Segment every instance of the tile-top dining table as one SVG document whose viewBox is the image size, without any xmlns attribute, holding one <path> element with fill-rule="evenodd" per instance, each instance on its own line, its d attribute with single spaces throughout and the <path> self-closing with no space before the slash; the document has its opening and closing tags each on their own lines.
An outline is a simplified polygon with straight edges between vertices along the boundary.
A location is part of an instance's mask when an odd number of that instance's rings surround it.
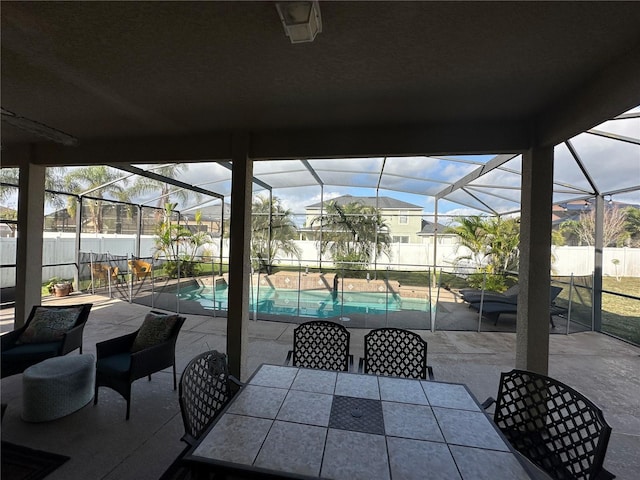
<svg viewBox="0 0 640 480">
<path fill-rule="evenodd" d="M 233 473 L 233 478 L 318 478 L 355 480 L 390 479 L 527 479 L 536 477 L 510 446 L 465 385 L 459 384 L 262 364 L 241 390 L 226 407 L 199 442 L 183 457 L 187 463 L 198 468 Z"/>
</svg>

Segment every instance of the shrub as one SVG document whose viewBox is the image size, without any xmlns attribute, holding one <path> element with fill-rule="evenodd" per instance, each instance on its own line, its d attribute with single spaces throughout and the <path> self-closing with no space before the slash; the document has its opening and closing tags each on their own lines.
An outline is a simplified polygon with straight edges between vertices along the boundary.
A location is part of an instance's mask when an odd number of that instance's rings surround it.
<svg viewBox="0 0 640 480">
<path fill-rule="evenodd" d="M 178 269 L 179 271 L 180 277 L 189 277 L 196 276 L 200 270 L 200 266 L 198 262 L 189 261 L 185 260 L 169 260 L 164 263 L 163 268 L 164 272 L 168 277 L 173 278 L 178 278 Z"/>
<path fill-rule="evenodd" d="M 503 275 L 487 274 L 486 277 L 486 282 L 485 279 L 485 274 L 481 273 L 472 273 L 468 279 L 468 283 L 470 287 L 475 288 L 481 289 L 483 286 L 483 280 L 484 282 L 484 289 L 490 291 L 504 292 L 507 288 L 506 279 Z"/>
</svg>

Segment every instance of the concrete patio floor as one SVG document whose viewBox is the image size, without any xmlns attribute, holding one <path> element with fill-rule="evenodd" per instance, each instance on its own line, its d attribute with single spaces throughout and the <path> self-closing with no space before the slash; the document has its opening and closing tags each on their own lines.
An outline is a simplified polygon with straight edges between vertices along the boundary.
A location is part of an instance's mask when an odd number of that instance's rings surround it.
<svg viewBox="0 0 640 480">
<path fill-rule="evenodd" d="M 72 457 L 69 461 L 48 476 L 47 480 L 100 480 L 157 479 L 186 446 L 179 440 L 183 432 L 177 392 L 173 390 L 170 369 L 153 375 L 151 382 L 141 379 L 133 384 L 130 421 L 125 421 L 125 401 L 113 390 L 101 388 L 98 406 L 91 403 L 69 416 L 46 423 L 28 423 L 22 420 L 22 374 L 6 378 L 1 381 L 1 399 L 8 407 L 2 423 L 1 440 Z M 581 391 L 602 408 L 613 430 L 604 466 L 622 480 L 637 479 L 640 468 L 640 348 L 598 333 L 582 332 L 569 335 L 551 335 L 549 374 Z M 428 343 L 428 363 L 433 366 L 436 380 L 465 383 L 480 401 L 497 393 L 500 372 L 510 370 L 515 364 L 515 334 L 507 332 L 418 331 Z M 79 293 L 61 299 L 45 299 L 44 303 L 94 303 L 93 309 L 84 331 L 84 353 L 95 353 L 96 342 L 131 332 L 140 325 L 150 307 L 128 303 L 102 296 Z M 282 364 L 292 344 L 293 323 L 250 321 L 246 378 L 262 363 Z M 178 376 L 192 356 L 209 349 L 226 350 L 226 319 L 187 314 L 187 319 L 179 337 L 176 349 Z M 363 352 L 363 337 L 369 330 L 351 329 L 351 350 L 356 362 Z M 0 310 L 0 323 L 3 332 L 12 329 L 13 309 Z"/>
</svg>

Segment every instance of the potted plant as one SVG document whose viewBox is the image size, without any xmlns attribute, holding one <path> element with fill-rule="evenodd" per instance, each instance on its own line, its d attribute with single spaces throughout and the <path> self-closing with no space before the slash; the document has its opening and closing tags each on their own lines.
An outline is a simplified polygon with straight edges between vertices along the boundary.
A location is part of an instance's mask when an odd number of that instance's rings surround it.
<svg viewBox="0 0 640 480">
<path fill-rule="evenodd" d="M 68 280 L 57 278 L 59 277 L 52 277 L 48 282 L 46 286 L 49 293 L 57 297 L 61 297 L 69 295 L 73 290 L 72 282 Z"/>
</svg>

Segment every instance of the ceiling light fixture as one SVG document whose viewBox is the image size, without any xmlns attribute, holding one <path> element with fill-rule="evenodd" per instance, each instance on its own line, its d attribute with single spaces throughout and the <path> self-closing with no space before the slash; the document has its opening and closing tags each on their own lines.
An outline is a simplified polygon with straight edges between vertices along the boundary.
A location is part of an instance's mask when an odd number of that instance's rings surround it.
<svg viewBox="0 0 640 480">
<path fill-rule="evenodd" d="M 322 33 L 322 22 L 319 5 L 318 1 L 288 1 L 284 2 L 276 2 L 276 8 L 283 25 L 285 33 L 293 44 L 313 41 L 318 33 Z"/>
<path fill-rule="evenodd" d="M 76 146 L 78 143 L 78 139 L 68 134 L 39 122 L 26 118 L 0 107 L 1 111 L 1 117 L 2 121 L 14 127 L 52 141 L 58 143 L 68 146 Z"/>
</svg>

